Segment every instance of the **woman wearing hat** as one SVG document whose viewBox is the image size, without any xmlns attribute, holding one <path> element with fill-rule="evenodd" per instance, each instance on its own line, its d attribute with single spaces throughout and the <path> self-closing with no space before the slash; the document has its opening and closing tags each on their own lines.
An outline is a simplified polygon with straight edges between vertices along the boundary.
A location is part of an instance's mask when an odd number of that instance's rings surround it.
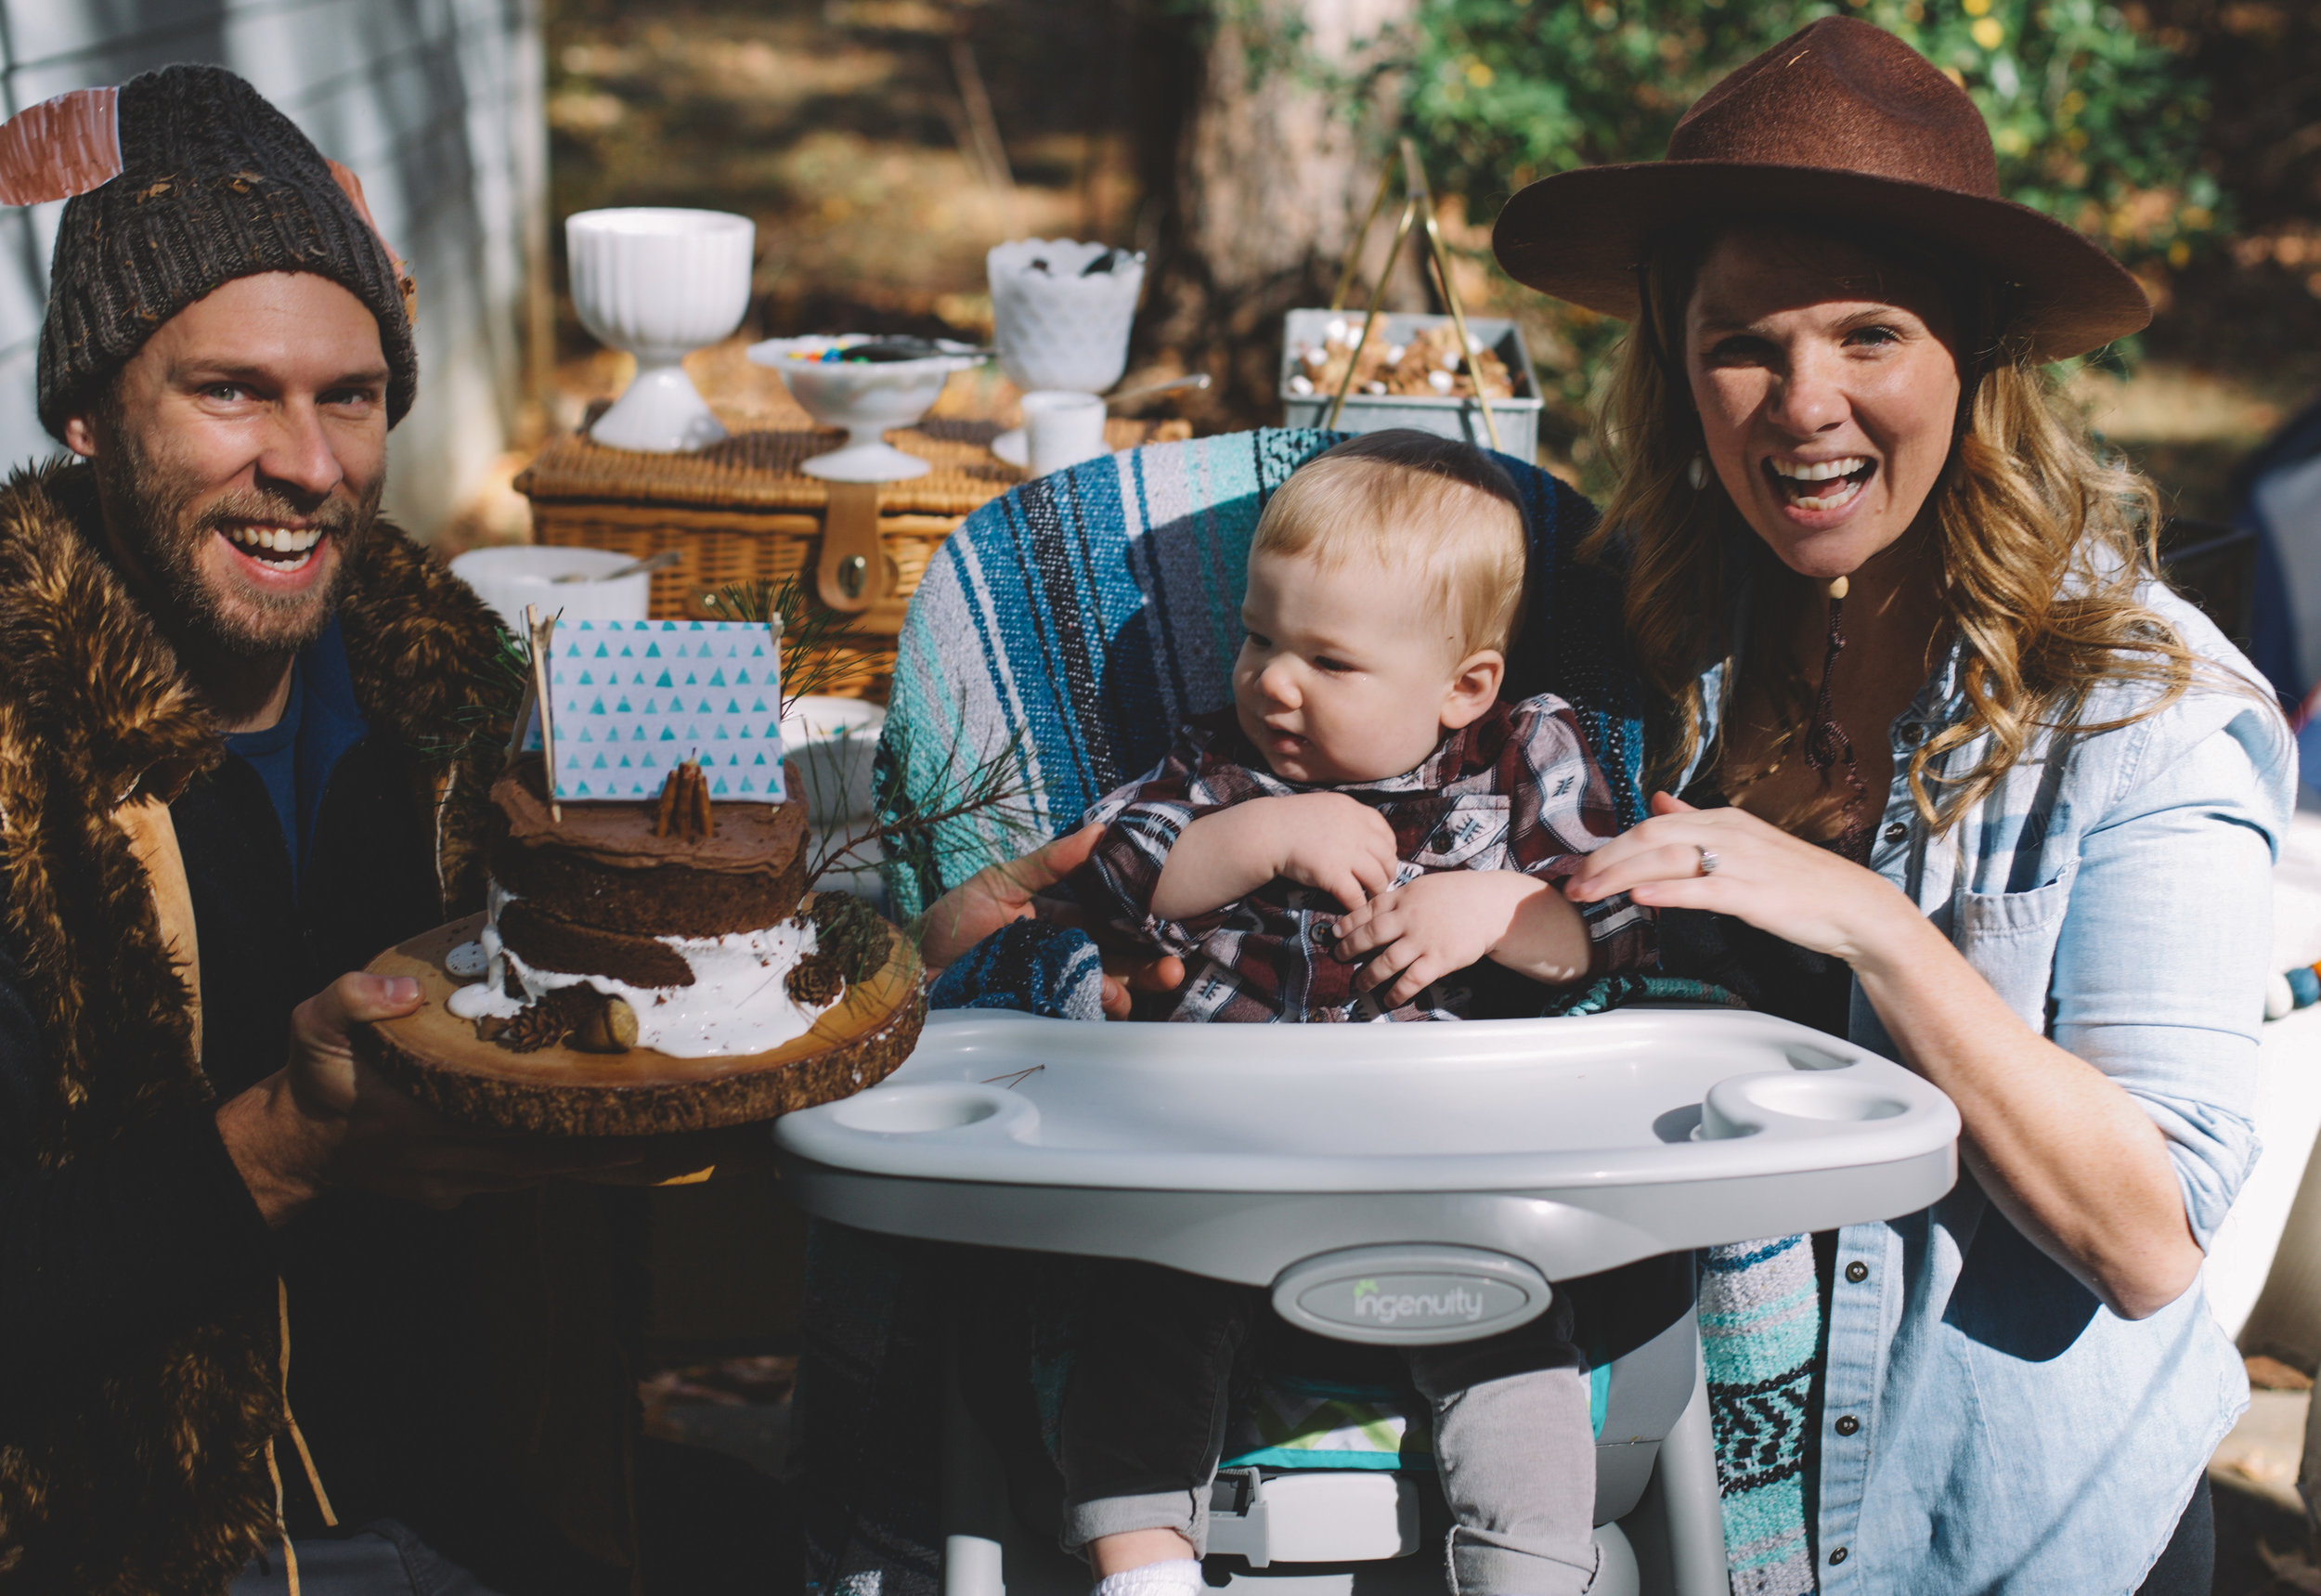
<svg viewBox="0 0 2321 1596">
<path fill-rule="evenodd" d="M 2137 330 L 2149 317 L 2135 279 L 2074 231 L 1999 198 L 1990 136 L 1969 98 L 1914 51 L 1866 22 L 1823 20 L 1732 73 L 1690 110 L 1661 162 L 1566 172 L 1516 195 L 1496 226 L 1498 257 L 1519 280 L 1634 324 L 1602 419 L 1620 478 L 1594 542 L 1627 573 L 1627 616 L 1638 667 L 1666 696 L 1653 817 L 1590 857 L 1570 891 L 1660 906 L 1672 967 L 1726 980 L 1766 1007 L 1904 1059 L 1954 1098 L 1965 1126 L 1960 1183 L 1932 1210 L 1818 1239 L 1827 1340 L 1809 1415 L 1807 1545 L 1733 1551 L 1782 1577 L 1760 1588 L 1908 1592 L 2205 1590 L 2211 1548 L 2203 1466 L 2246 1398 L 2242 1368 L 2198 1290 L 2203 1252 L 2257 1153 L 2250 1117 L 2269 946 L 2269 866 L 2292 798 L 2290 751 L 2278 716 L 2238 652 L 2153 575 L 2154 497 L 2051 398 L 2041 367 Z"/>
</svg>

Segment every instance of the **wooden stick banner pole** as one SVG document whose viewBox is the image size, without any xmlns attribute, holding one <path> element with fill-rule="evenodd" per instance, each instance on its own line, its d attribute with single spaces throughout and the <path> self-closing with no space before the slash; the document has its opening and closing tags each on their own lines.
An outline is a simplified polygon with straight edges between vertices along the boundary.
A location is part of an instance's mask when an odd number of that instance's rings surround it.
<svg viewBox="0 0 2321 1596">
<path fill-rule="evenodd" d="M 557 771 L 550 686 L 551 655 L 556 615 L 541 616 L 538 605 L 526 604 L 525 617 L 529 639 L 533 680 L 532 690 L 540 720 L 547 789 L 552 821 L 562 823 L 561 808 L 554 798 Z"/>
</svg>

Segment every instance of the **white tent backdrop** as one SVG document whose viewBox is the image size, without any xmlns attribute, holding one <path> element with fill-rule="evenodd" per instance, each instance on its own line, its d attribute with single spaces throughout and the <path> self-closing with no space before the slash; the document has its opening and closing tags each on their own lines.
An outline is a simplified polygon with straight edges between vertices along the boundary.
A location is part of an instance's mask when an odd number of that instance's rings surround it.
<svg viewBox="0 0 2321 1596">
<path fill-rule="evenodd" d="M 2206 1268 L 2207 1293 L 2217 1318 L 2249 1353 L 2266 1353 L 2311 1372 L 2321 1358 L 2321 1186 L 2297 1201 L 2321 1127 L 2321 1006 L 2300 1010 L 2264 1028 L 2256 1119 L 2263 1153 L 2211 1246 Z M 2321 959 L 2321 812 L 2299 811 L 2275 874 L 2275 968 Z"/>
<path fill-rule="evenodd" d="M 326 153 L 357 171 L 384 236 L 411 265 L 418 285 L 419 401 L 393 435 L 388 507 L 415 532 L 433 532 L 503 448 L 522 393 L 527 283 L 547 280 L 545 72 L 536 0 L 0 0 L 0 116 L 68 90 L 113 83 L 175 60 L 214 61 L 241 73 L 293 119 Z M 34 364 L 58 205 L 0 210 L 0 464 L 22 463 L 56 450 L 35 415 Z"/>
</svg>

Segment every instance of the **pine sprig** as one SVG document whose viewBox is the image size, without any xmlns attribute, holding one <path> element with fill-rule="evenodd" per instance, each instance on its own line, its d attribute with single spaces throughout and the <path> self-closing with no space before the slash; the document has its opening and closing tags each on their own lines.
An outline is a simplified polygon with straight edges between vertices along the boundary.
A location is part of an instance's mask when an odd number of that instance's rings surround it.
<svg viewBox="0 0 2321 1596">
<path fill-rule="evenodd" d="M 468 674 L 470 687 L 465 702 L 450 715 L 450 729 L 444 734 L 423 740 L 417 746 L 421 757 L 434 763 L 448 765 L 477 759 L 496 773 L 512 727 L 532 681 L 531 660 L 525 643 L 503 627 L 495 630 L 496 650 Z"/>
<path fill-rule="evenodd" d="M 857 870 L 901 852 L 936 846 L 942 830 L 965 819 L 980 822 L 995 830 L 1004 850 L 1019 853 L 1046 840 L 1035 820 L 1039 785 L 1030 777 L 1023 753 L 1030 733 L 1020 727 L 1005 746 L 988 759 L 962 771 L 956 746 L 946 752 L 939 779 L 927 785 L 907 779 L 917 746 L 907 728 L 889 723 L 884 734 L 886 751 L 904 778 L 892 783 L 894 811 L 871 824 L 829 835 L 818 849 L 809 874 L 809 888 L 828 873 L 850 863 Z M 932 795 L 923 799 L 910 795 L 920 792 Z"/>
<path fill-rule="evenodd" d="M 849 673 L 849 667 L 837 656 L 838 648 L 862 643 L 844 616 L 810 602 L 803 577 L 795 573 L 777 584 L 762 578 L 745 583 L 730 583 L 703 600 L 723 618 L 735 621 L 772 622 L 778 629 L 781 670 L 781 712 L 785 719 L 797 699 L 823 693 Z"/>
</svg>

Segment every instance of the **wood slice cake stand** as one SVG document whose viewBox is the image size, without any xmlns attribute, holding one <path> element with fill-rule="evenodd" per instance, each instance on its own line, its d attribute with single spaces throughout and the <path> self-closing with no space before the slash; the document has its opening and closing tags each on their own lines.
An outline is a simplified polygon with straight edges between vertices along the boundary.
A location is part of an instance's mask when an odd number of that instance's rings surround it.
<svg viewBox="0 0 2321 1596">
<path fill-rule="evenodd" d="M 889 926 L 889 958 L 870 980 L 849 987 L 806 1034 L 770 1053 L 686 1059 L 639 1047 L 610 1056 L 554 1046 L 522 1054 L 476 1037 L 473 1023 L 450 1014 L 444 1003 L 464 981 L 447 971 L 444 960 L 454 947 L 475 939 L 485 921 L 481 914 L 436 928 L 381 954 L 368 967 L 370 973 L 418 978 L 426 1001 L 414 1014 L 356 1030 L 355 1051 L 402 1090 L 445 1117 L 488 1128 L 558 1136 L 667 1136 L 747 1125 L 850 1095 L 881 1081 L 914 1046 L 926 1015 L 921 962 L 907 938 Z"/>
</svg>

